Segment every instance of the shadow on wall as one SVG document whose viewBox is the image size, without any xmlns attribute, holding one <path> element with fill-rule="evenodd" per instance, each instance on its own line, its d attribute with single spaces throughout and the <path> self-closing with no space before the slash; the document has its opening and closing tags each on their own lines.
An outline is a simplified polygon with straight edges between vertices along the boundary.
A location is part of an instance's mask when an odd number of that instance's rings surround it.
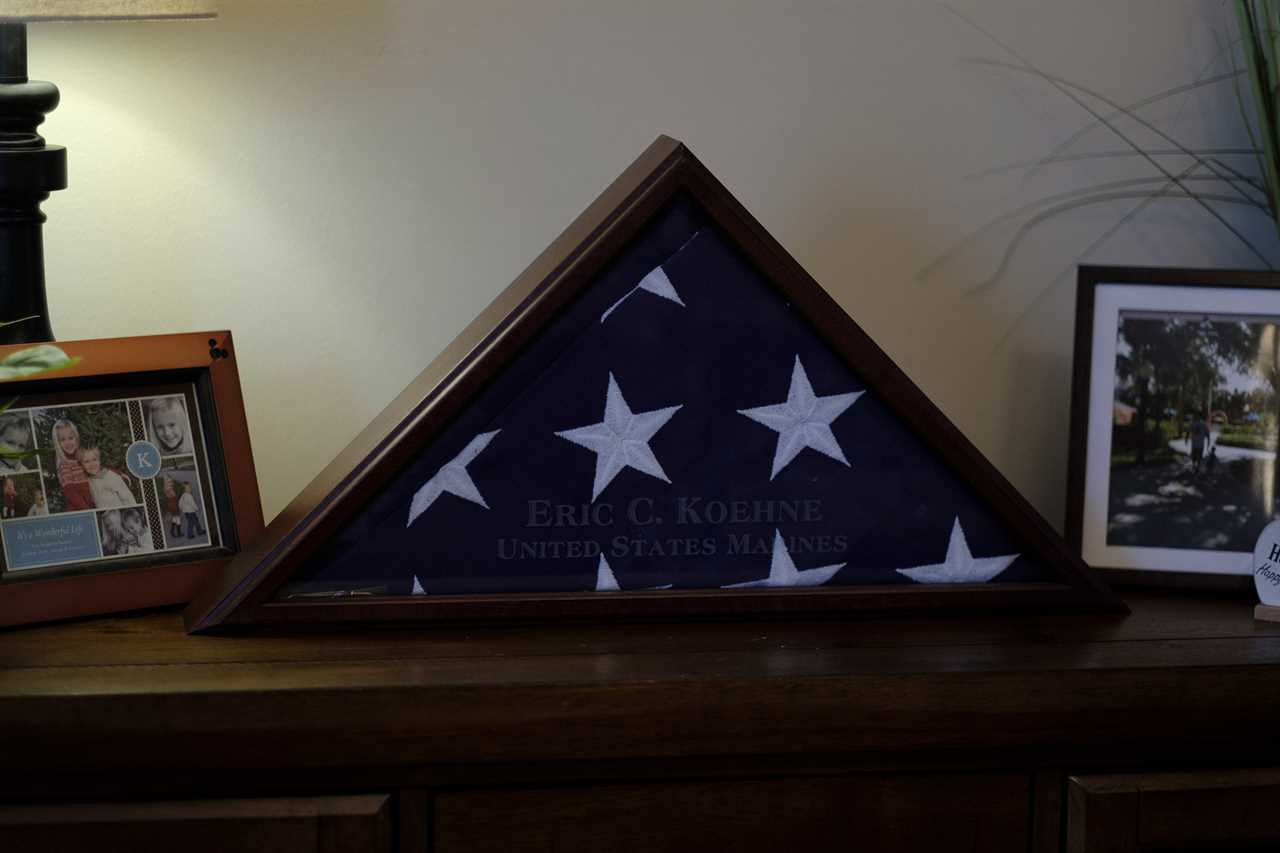
<svg viewBox="0 0 1280 853">
<path fill-rule="evenodd" d="M 1064 499 L 1056 485 L 1064 481 L 1071 329 L 1070 314 L 1063 314 L 1057 297 L 1064 296 L 1073 311 L 1073 283 L 1056 291 L 1040 310 L 1018 319 L 1021 305 L 987 294 L 971 295 L 959 284 L 977 277 L 983 258 L 957 258 L 945 275 L 922 281 L 916 277 L 923 258 L 949 237 L 893 213 L 902 207 L 900 198 L 881 198 L 861 188 L 848 188 L 822 199 L 801 199 L 787 221 L 788 248 L 819 282 L 957 426 L 1055 524 Z M 867 266 L 849 265 L 852 258 L 867 258 Z"/>
<path fill-rule="evenodd" d="M 1024 349 L 1013 353 L 1012 387 L 1001 408 L 1003 415 L 1000 433 L 996 440 L 1009 449 L 1003 458 L 1007 466 L 1002 472 L 1036 507 L 1050 524 L 1061 534 L 1064 527 L 1067 475 L 1067 458 L 1070 428 L 1070 403 L 1071 351 Z M 1070 338 L 1071 325 L 1067 325 L 1066 335 Z"/>
</svg>

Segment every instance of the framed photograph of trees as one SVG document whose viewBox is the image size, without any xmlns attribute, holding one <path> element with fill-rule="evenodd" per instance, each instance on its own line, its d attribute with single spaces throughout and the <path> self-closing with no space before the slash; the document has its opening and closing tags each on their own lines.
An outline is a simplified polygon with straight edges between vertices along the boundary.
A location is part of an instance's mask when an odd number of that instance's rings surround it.
<svg viewBox="0 0 1280 853">
<path fill-rule="evenodd" d="M 1270 273 L 1209 270 L 1085 267 L 1079 273 L 1067 528 L 1068 539 L 1090 565 L 1117 573 L 1117 579 L 1245 588 L 1249 585 L 1252 552 L 1259 533 L 1277 513 L 1277 439 L 1280 434 L 1280 276 Z"/>
</svg>

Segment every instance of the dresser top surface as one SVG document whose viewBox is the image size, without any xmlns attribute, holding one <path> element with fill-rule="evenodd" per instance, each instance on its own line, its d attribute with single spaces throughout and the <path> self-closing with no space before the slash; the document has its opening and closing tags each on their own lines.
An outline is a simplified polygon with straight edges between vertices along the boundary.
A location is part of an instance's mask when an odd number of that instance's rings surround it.
<svg viewBox="0 0 1280 853">
<path fill-rule="evenodd" d="M 1124 596 L 1133 611 L 1127 615 L 1042 611 L 879 616 L 820 621 L 711 622 L 445 627 L 312 628 L 218 636 L 189 636 L 183 631 L 179 612 L 171 610 L 0 631 L 0 696 L 83 695 L 138 692 L 263 691 L 331 686 L 482 686 L 516 682 L 598 684 L 623 681 L 879 674 L 1171 667 L 1198 665 L 1280 664 L 1280 624 L 1255 621 L 1246 597 L 1130 590 Z"/>
<path fill-rule="evenodd" d="M 1280 711 L 1280 625 L 1254 621 L 1247 597 L 1127 590 L 1130 615 L 1018 612 L 862 618 L 836 621 L 324 629 L 222 636 L 187 636 L 177 610 L 16 629 L 0 633 L 0 750 L 13 766 L 143 766 L 374 765 L 432 762 L 600 760 L 729 755 L 748 747 L 757 754 L 870 753 L 1003 749 L 1074 755 L 1121 741 L 1156 753 L 1193 735 L 1222 755 L 1214 741 L 1236 740 Z"/>
</svg>

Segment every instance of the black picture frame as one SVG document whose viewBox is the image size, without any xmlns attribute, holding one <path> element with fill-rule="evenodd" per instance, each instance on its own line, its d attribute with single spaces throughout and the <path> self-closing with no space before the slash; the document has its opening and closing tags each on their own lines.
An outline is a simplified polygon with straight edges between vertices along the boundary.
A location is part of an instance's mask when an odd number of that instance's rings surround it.
<svg viewBox="0 0 1280 853">
<path fill-rule="evenodd" d="M 1165 534 L 1174 545 L 1182 516 L 1170 514 L 1168 527 L 1151 526 L 1152 533 L 1119 537 L 1109 530 L 1121 513 L 1112 506 L 1112 499 L 1139 505 L 1138 493 L 1122 492 L 1113 475 L 1118 457 L 1112 451 L 1117 419 L 1123 420 L 1116 398 L 1118 337 L 1121 311 L 1137 319 L 1213 317 L 1280 321 L 1280 275 L 1269 271 L 1083 265 L 1078 268 L 1071 403 L 1065 536 L 1076 554 L 1114 583 L 1241 591 L 1252 590 L 1250 562 L 1253 541 L 1236 551 L 1147 545 Z M 1187 414 L 1168 415 L 1164 406 L 1156 423 L 1181 425 Z M 1210 450 L 1226 449 L 1211 432 L 1205 443 Z M 1180 432 L 1173 453 L 1180 456 L 1183 438 Z M 1255 525 L 1260 531 L 1269 516 Z M 1218 461 L 1225 471 L 1228 461 Z"/>
</svg>

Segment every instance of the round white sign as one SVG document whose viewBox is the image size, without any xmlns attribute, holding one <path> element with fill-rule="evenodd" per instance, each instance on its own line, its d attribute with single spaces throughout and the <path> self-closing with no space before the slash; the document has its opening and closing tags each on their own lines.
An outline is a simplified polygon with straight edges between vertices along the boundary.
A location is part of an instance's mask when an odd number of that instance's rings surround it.
<svg viewBox="0 0 1280 853">
<path fill-rule="evenodd" d="M 1263 530 L 1254 551 L 1253 568 L 1255 583 L 1260 600 L 1264 604 L 1272 606 L 1280 606 L 1280 519 L 1268 524 Z"/>
</svg>

